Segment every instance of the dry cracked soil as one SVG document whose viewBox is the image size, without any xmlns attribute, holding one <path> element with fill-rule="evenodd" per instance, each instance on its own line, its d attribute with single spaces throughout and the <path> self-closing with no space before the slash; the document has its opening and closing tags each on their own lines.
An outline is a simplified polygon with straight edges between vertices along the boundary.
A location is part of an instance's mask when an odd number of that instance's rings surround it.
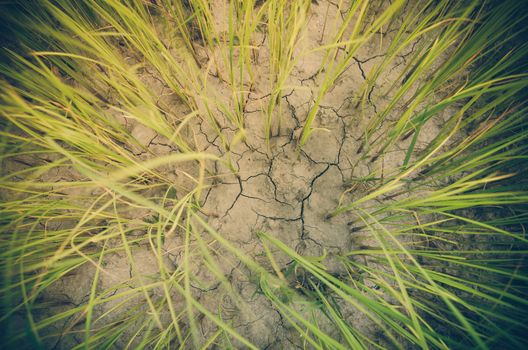
<svg viewBox="0 0 528 350">
<path fill-rule="evenodd" d="M 383 109 L 390 99 L 384 92 L 403 72 L 407 58 L 419 43 L 409 46 L 408 52 L 398 56 L 369 92 L 367 104 L 358 106 L 354 98 L 372 68 L 385 54 L 399 21 L 395 21 L 382 33 L 376 33 L 354 54 L 354 59 L 325 97 L 315 121 L 316 130 L 301 151 L 297 143 L 309 109 L 315 100 L 322 77 L 315 75 L 323 59 L 322 53 L 299 55 L 320 45 L 332 35 L 324 18 L 336 18 L 336 27 L 343 18 L 333 2 L 320 0 L 311 7 L 306 28 L 295 52 L 300 57 L 285 85 L 292 87 L 282 94 L 268 146 L 264 134 L 264 108 L 269 97 L 269 57 L 266 34 L 258 34 L 254 44 L 259 47 L 255 60 L 255 84 L 248 87 L 244 115 L 247 138 L 226 152 L 221 140 L 211 127 L 208 119 L 199 117 L 190 122 L 187 132 L 198 150 L 211 153 L 231 161 L 236 172 L 229 171 L 218 162 L 207 163 L 206 172 L 207 186 L 201 196 L 201 214 L 211 227 L 235 246 L 266 268 L 272 269 L 257 233 L 265 232 L 279 239 L 304 256 L 321 257 L 332 275 L 345 274 L 336 257 L 345 252 L 369 245 L 371 238 L 344 215 L 328 217 L 341 201 L 351 201 L 365 193 L 377 183 L 370 181 L 360 182 L 350 191 L 352 180 L 372 176 L 381 180 L 402 164 L 409 140 L 401 141 L 378 157 L 361 157 L 362 131 L 370 117 Z M 261 349 L 303 348 L 303 340 L 259 290 L 254 274 L 217 242 L 206 240 L 211 256 L 204 259 L 201 243 L 193 239 L 190 266 L 192 273 L 191 286 L 195 299 L 210 310 L 221 310 L 222 319 Z M 98 290 L 115 294 L 156 279 L 160 274 L 159 263 L 148 242 L 138 239 L 132 250 L 132 261 L 123 251 L 106 254 L 103 263 L 104 271 L 99 275 Z M 87 302 L 95 273 L 93 264 L 86 264 L 62 278 L 43 293 L 41 299 L 50 305 L 41 317 L 49 316 Z M 144 160 L 178 151 L 167 139 L 125 114 L 108 110 L 108 115 L 124 127 L 137 142 L 124 146 L 139 159 Z M 131 315 L 149 311 L 142 293 L 128 297 L 121 297 L 95 307 L 94 318 L 107 314 L 101 326 Z M 144 68 L 138 75 L 149 89 L 159 95 L 158 104 L 169 116 L 189 113 L 152 69 Z M 50 348 L 69 348 L 83 341 L 84 334 L 80 332 L 62 336 L 65 330 L 82 329 L 82 316 L 76 315 L 50 326 L 50 332 L 60 335 L 49 339 Z M 164 165 L 160 170 L 177 188 L 177 197 L 191 190 L 198 172 L 196 164 Z M 165 236 L 162 249 L 165 269 L 171 273 L 184 264 L 184 234 L 178 230 Z M 371 321 L 343 301 L 342 306 L 343 317 L 358 329 L 383 342 Z M 145 236 L 141 223 L 152 215 L 147 210 L 125 206 L 122 214 L 129 219 L 126 230 L 132 238 Z M 221 68 L 210 73 L 210 85 L 217 98 L 231 106 L 229 85 L 222 79 Z M 424 126 L 417 142 L 417 150 L 437 134 L 443 120 L 441 116 Z M 203 342 L 215 332 L 216 326 L 206 317 L 196 317 L 195 322 Z M 80 178 L 73 168 L 42 176 L 49 182 Z M 237 133 L 220 110 L 214 110 L 225 136 L 232 137 Z M 287 271 L 293 262 L 287 256 L 270 246 L 280 270 Z M 305 288 L 307 275 L 297 271 L 290 275 L 291 285 L 298 289 Z M 184 310 L 185 301 L 179 293 L 171 292 L 175 309 Z M 132 326 L 116 344 L 118 348 L 124 347 L 136 331 Z M 220 1 L 213 1 L 221 29 L 225 11 Z M 321 316 L 320 327 L 332 336 L 339 332 Z M 148 293 L 153 300 L 166 296 L 162 288 L 155 288 Z M 218 54 L 199 47 L 204 63 Z M 406 107 L 401 103 L 387 118 L 387 123 Z M 50 226 L 65 227 L 73 223 L 50 221 Z M 382 137 L 387 129 L 382 124 L 373 137 Z M 169 311 L 161 314 L 161 323 L 170 322 Z M 225 281 L 220 280 L 215 273 L 225 275 Z M 21 164 L 11 164 L 11 171 Z M 182 329 L 190 326 L 182 321 Z M 230 288 L 237 293 L 226 293 Z"/>
</svg>

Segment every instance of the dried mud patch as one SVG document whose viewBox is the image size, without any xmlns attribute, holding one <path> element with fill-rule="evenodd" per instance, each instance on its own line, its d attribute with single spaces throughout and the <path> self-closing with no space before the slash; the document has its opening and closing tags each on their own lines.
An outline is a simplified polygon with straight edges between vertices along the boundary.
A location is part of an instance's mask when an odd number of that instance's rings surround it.
<svg viewBox="0 0 528 350">
<path fill-rule="evenodd" d="M 366 158 L 361 156 L 363 129 L 372 117 L 385 108 L 389 98 L 377 96 L 379 87 L 373 86 L 365 106 L 359 106 L 354 94 L 364 83 L 375 62 L 384 56 L 390 41 L 391 28 L 387 28 L 387 35 L 382 42 L 364 46 L 324 99 L 314 125 L 317 129 L 302 148 L 296 143 L 321 79 L 314 76 L 324 57 L 317 55 L 301 60 L 288 81 L 289 85 L 298 86 L 281 97 L 281 125 L 274 124 L 268 145 L 264 136 L 264 117 L 262 107 L 265 103 L 266 80 L 251 88 L 244 111 L 246 139 L 226 151 L 221 139 L 205 118 L 199 117 L 190 122 L 187 132 L 198 150 L 208 152 L 231 162 L 235 169 L 229 172 L 219 161 L 206 166 L 207 187 L 199 199 L 201 216 L 220 235 L 252 259 L 274 272 L 258 234 L 265 231 L 302 255 L 321 259 L 331 274 L 338 277 L 346 273 L 337 258 L 342 254 L 369 245 L 369 234 L 352 225 L 346 215 L 329 217 L 342 200 L 351 201 L 375 186 L 377 182 L 360 182 L 356 179 L 371 177 L 381 179 L 402 166 L 409 140 L 403 140 L 377 157 L 375 150 Z M 126 238 L 116 237 L 110 248 L 120 252 L 107 254 L 102 262 L 103 271 L 96 280 L 96 293 L 124 295 L 96 306 L 94 318 L 99 319 L 93 327 L 106 327 L 125 317 L 136 318 L 139 326 L 142 313 L 149 312 L 149 304 L 156 305 L 168 296 L 176 309 L 182 310 L 186 307 L 180 290 L 164 290 L 161 286 L 127 296 L 126 291 L 142 290 L 140 286 L 158 281 L 162 274 L 180 273 L 182 265 L 188 269 L 193 298 L 207 309 L 221 314 L 222 320 L 258 347 L 264 349 L 302 348 L 304 341 L 259 288 L 257 277 L 237 257 L 202 230 L 200 237 L 189 237 L 188 261 L 184 260 L 185 232 L 180 229 L 166 234 L 160 246 L 143 225 L 153 218 L 153 213 L 125 204 L 119 209 L 123 217 L 140 222 L 139 228 L 123 227 Z M 96 263 L 92 261 L 77 268 L 50 286 L 42 297 L 50 307 L 43 316 L 67 310 L 68 306 L 86 304 L 94 284 Z M 142 160 L 180 151 L 163 136 L 134 119 L 113 111 L 107 112 L 132 140 L 123 147 Z M 331 2 L 320 1 L 312 7 L 306 31 L 299 48 L 315 48 L 324 36 L 322 18 L 336 16 L 336 6 Z M 170 117 L 180 118 L 188 112 L 156 75 L 145 71 L 140 77 L 144 84 L 159 97 L 157 104 Z M 181 197 L 192 190 L 200 171 L 195 163 L 164 166 L 162 174 L 176 189 L 176 197 Z M 53 337 L 48 346 L 65 349 L 82 342 L 82 317 L 73 316 L 63 323 L 51 326 L 50 334 L 62 334 L 75 329 L 80 335 Z M 301 270 L 291 273 L 292 259 L 271 245 L 278 269 L 287 276 L 290 285 L 302 295 L 311 276 Z M 342 308 L 343 318 L 381 344 L 385 341 L 377 335 L 377 327 L 363 314 L 337 299 Z M 338 328 L 319 310 L 304 308 L 301 303 L 297 312 L 315 312 L 321 329 L 339 340 Z M 193 320 L 199 331 L 200 343 L 207 341 L 217 330 L 216 324 L 202 315 Z M 424 125 L 417 143 L 418 149 L 439 133 L 441 120 Z M 381 83 L 389 85 L 400 77 L 406 56 L 389 67 Z M 80 178 L 72 169 L 65 168 L 53 174 L 43 175 L 55 180 Z M 140 330 L 131 326 L 115 344 L 119 348 L 126 346 Z M 222 78 L 210 76 L 211 83 L 219 96 L 230 96 Z M 221 111 L 215 111 L 224 135 L 234 135 L 236 131 L 227 122 Z M 156 321 L 161 328 L 173 321 L 169 310 L 163 310 Z M 8 162 L 6 172 L 24 170 L 24 163 Z M 183 315 L 177 322 L 183 332 L 191 327 Z M 382 124 L 373 137 L 383 137 L 388 127 Z M 259 51 L 259 62 L 267 62 L 266 50 Z M 161 191 L 145 194 L 152 198 L 161 198 Z M 263 75 L 268 68 L 264 63 L 256 73 Z"/>
</svg>

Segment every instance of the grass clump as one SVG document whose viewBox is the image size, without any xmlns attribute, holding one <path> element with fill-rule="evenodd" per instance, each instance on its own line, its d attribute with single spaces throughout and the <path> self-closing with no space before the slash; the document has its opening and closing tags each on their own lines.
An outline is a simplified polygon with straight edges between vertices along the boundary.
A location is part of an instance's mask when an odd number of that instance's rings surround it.
<svg viewBox="0 0 528 350">
<path fill-rule="evenodd" d="M 0 5 L 3 39 L 0 66 L 1 161 L 0 184 L 1 326 L 5 348 L 185 348 L 448 349 L 522 348 L 527 306 L 526 233 L 527 76 L 526 11 L 522 2 L 446 1 L 285 1 L 281 0 L 185 1 L 96 0 L 84 1 L 43 0 Z"/>
</svg>

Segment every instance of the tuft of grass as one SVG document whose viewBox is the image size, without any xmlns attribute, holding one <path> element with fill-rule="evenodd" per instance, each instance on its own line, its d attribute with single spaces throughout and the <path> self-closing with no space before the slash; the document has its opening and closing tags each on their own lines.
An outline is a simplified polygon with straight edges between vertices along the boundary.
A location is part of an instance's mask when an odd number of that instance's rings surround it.
<svg viewBox="0 0 528 350">
<path fill-rule="evenodd" d="M 337 1 L 235 0 L 231 1 L 43 0 L 0 5 L 0 19 L 8 34 L 0 58 L 0 238 L 0 321 L 4 347 L 96 349 L 127 348 L 260 348 L 252 335 L 229 318 L 229 307 L 202 298 L 206 290 L 228 299 L 233 309 L 255 314 L 249 299 L 232 285 L 232 276 L 239 273 L 255 289 L 252 297 L 276 310 L 283 330 L 302 338 L 293 345 L 319 349 L 423 348 L 521 349 L 525 341 L 528 279 L 525 259 L 528 249 L 525 226 L 527 221 L 527 78 L 526 12 L 522 2 L 448 1 Z M 297 145 L 297 155 L 319 137 L 318 115 L 326 99 L 352 65 L 357 64 L 366 78 L 350 95 L 355 124 L 346 127 L 360 129 L 351 169 L 367 166 L 369 175 L 351 177 L 326 220 L 347 220 L 357 245 L 317 257 L 306 255 L 272 232 L 259 232 L 254 239 L 262 254 L 243 250 L 227 233 L 216 230 L 208 220 L 214 214 L 203 211 L 204 198 L 226 173 L 235 177 L 242 188 L 236 148 L 255 136 L 263 140 L 262 154 L 273 153 L 273 138 L 284 132 L 285 91 L 306 89 L 292 75 L 306 56 L 319 59 L 305 116 L 293 115 L 300 131 L 291 135 Z M 311 25 L 313 6 L 335 7 L 335 16 L 327 16 L 318 47 L 301 46 Z M 85 295 L 69 302 L 53 299 L 72 275 L 86 270 Z M 356 54 L 368 46 L 387 48 L 365 73 Z M 404 155 L 402 163 L 390 169 L 377 170 L 378 159 L 389 158 L 395 149 Z M 164 244 L 170 240 L 178 243 L 179 257 L 174 260 Z M 396 61 L 402 68 L 392 82 L 383 83 Z M 430 122 L 440 121 L 437 134 L 423 136 Z M 256 119 L 260 124 L 259 135 L 248 136 L 248 131 Z M 263 74 L 259 54 L 269 58 Z M 130 269 L 122 274 L 115 256 Z M 154 141 L 166 151 L 158 152 L 149 147 Z M 248 104 L 261 104 L 257 111 L 249 111 Z M 337 260 L 341 274 L 332 272 Z"/>
</svg>

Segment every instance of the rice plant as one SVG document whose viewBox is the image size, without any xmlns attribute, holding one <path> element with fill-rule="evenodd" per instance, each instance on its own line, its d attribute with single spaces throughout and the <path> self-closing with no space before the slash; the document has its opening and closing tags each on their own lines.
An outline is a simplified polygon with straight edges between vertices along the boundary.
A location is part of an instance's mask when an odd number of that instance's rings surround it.
<svg viewBox="0 0 528 350">
<path fill-rule="evenodd" d="M 0 252 L 1 348 L 58 349 L 522 349 L 528 332 L 527 207 L 528 72 L 527 13 L 524 1 L 304 0 L 40 0 L 1 2 L 0 107 Z"/>
</svg>

